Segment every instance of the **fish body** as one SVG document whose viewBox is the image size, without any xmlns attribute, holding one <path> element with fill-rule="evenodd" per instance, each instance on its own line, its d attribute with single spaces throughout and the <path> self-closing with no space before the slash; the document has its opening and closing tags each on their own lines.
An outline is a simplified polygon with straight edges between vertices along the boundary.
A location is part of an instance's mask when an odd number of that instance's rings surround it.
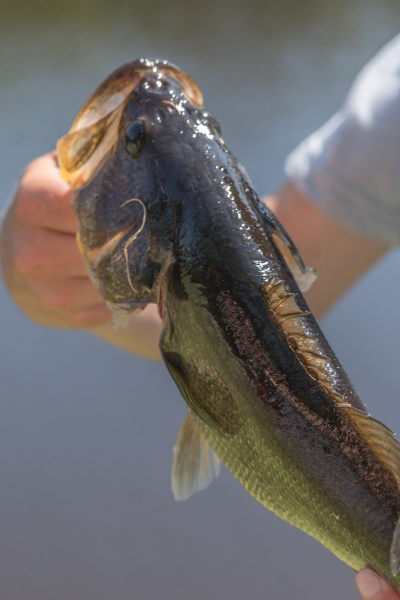
<svg viewBox="0 0 400 600">
<path fill-rule="evenodd" d="M 276 240 L 283 240 L 300 272 L 310 277 L 287 233 L 258 197 L 242 167 L 225 146 L 217 123 L 202 107 L 202 95 L 191 78 L 166 61 L 141 61 L 124 66 L 104 82 L 78 115 L 70 133 L 60 141 L 59 150 L 64 177 L 76 187 L 73 203 L 80 225 L 79 244 L 92 277 L 103 297 L 118 311 L 129 312 L 148 303 L 157 303 L 165 325 L 160 344 L 162 356 L 188 407 L 190 414 L 175 448 L 174 478 L 177 497 L 187 497 L 196 478 L 210 478 L 210 470 L 218 470 L 207 444 L 245 488 L 267 508 L 320 541 L 355 570 L 370 564 L 400 590 L 400 579 L 394 576 L 398 542 L 393 540 L 400 513 L 400 448 L 391 431 L 370 417 L 312 315 Z"/>
</svg>

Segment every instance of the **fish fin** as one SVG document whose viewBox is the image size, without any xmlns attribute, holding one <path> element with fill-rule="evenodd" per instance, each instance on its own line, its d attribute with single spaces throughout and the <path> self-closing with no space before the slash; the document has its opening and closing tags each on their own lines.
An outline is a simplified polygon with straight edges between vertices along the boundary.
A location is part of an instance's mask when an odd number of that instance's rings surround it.
<svg viewBox="0 0 400 600">
<path fill-rule="evenodd" d="M 113 330 L 116 331 L 121 327 L 127 327 L 128 324 L 132 316 L 132 310 L 127 310 L 121 305 L 114 304 L 110 302 L 105 303 L 112 312 L 113 326 Z"/>
<path fill-rule="evenodd" d="M 391 472 L 400 489 L 400 445 L 395 438 L 395 434 L 388 428 L 380 422 L 374 419 L 369 415 L 353 407 L 344 409 L 349 411 L 352 421 L 387 469 Z"/>
<path fill-rule="evenodd" d="M 205 489 L 211 483 L 212 479 L 218 477 L 220 470 L 221 461 L 210 446 L 193 414 L 189 411 L 182 424 L 175 442 L 173 450 L 174 454 L 172 468 L 171 479 L 173 495 L 177 501 L 186 500 L 196 492 Z"/>
<path fill-rule="evenodd" d="M 390 563 L 391 571 L 394 577 L 396 577 L 400 570 L 400 518 L 395 529 L 391 545 L 390 552 Z"/>
<path fill-rule="evenodd" d="M 184 359 L 179 353 L 166 351 L 161 347 L 162 356 L 169 371 L 180 391 L 189 409 L 206 425 L 212 428 L 224 437 L 237 432 L 241 426 L 241 415 L 236 403 L 229 390 L 211 364 L 203 365 L 203 370 L 199 372 L 200 361 L 193 363 Z"/>
<path fill-rule="evenodd" d="M 304 272 L 286 243 L 276 235 L 275 240 L 280 251 L 297 284 L 301 292 L 306 292 L 310 289 L 317 278 L 317 276 L 315 268 L 304 266 Z"/>
<path fill-rule="evenodd" d="M 282 254 L 285 261 L 301 291 L 304 292 L 309 290 L 317 277 L 315 268 L 309 267 L 305 265 L 297 248 L 289 235 L 270 209 L 263 201 L 257 197 L 255 203 L 263 219 L 267 224 L 278 241 L 278 247 Z"/>
<path fill-rule="evenodd" d="M 395 438 L 395 434 L 388 428 L 378 421 L 357 409 L 352 408 L 350 409 L 345 408 L 344 410 L 348 410 L 355 425 L 388 470 L 392 474 L 400 490 L 400 445 Z M 390 564 L 392 573 L 395 577 L 400 570 L 400 519 L 396 526 L 391 544 L 390 555 Z"/>
</svg>

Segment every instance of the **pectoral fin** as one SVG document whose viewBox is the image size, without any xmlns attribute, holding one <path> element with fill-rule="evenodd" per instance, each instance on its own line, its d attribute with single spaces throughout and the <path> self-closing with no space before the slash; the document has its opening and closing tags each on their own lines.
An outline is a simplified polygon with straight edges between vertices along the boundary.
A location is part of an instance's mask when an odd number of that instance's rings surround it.
<svg viewBox="0 0 400 600">
<path fill-rule="evenodd" d="M 163 357 L 166 365 L 177 385 L 189 409 L 206 425 L 217 431 L 221 436 L 225 437 L 235 433 L 242 427 L 242 421 L 240 411 L 229 389 L 210 362 L 199 359 L 195 362 L 186 361 L 178 352 L 167 352 L 161 348 Z"/>
<path fill-rule="evenodd" d="M 175 499 L 179 501 L 187 499 L 196 492 L 206 488 L 214 478 L 218 476 L 220 472 L 220 460 L 209 445 L 202 431 L 193 414 L 189 411 L 180 428 L 174 447 L 174 453 L 171 478 L 172 485 L 172 489 Z"/>
</svg>

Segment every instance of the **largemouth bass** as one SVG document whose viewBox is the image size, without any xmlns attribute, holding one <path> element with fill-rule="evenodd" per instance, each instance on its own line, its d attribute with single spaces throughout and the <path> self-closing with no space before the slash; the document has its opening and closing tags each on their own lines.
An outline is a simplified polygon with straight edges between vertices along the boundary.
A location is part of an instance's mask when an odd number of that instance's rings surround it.
<svg viewBox="0 0 400 600">
<path fill-rule="evenodd" d="M 74 187 L 73 206 L 79 221 L 78 244 L 97 289 L 117 313 L 125 315 L 149 303 L 158 304 L 164 327 L 160 343 L 162 356 L 189 409 L 174 448 L 172 481 L 175 498 L 184 500 L 218 474 L 220 460 L 258 501 L 282 518 L 316 538 L 356 571 L 369 564 L 400 590 L 399 564 L 400 448 L 392 432 L 369 415 L 311 313 L 295 279 L 304 287 L 315 277 L 312 270 L 305 267 L 291 239 L 269 209 L 261 202 L 242 167 L 224 144 L 217 121 L 203 109 L 201 91 L 189 76 L 166 61 L 139 60 L 121 67 L 105 80 L 79 112 L 69 133 L 59 141 L 58 150 L 63 177 Z M 281 254 L 282 242 L 286 249 L 288 263 Z"/>
</svg>

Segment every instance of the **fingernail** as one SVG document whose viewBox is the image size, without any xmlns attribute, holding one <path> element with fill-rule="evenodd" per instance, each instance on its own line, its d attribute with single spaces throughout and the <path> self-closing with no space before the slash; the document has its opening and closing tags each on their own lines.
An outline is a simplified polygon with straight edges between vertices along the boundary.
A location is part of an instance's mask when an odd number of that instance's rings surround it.
<svg viewBox="0 0 400 600">
<path fill-rule="evenodd" d="M 381 582 L 377 575 L 370 569 L 362 569 L 356 576 L 356 583 L 360 593 L 364 599 L 372 599 L 377 597 L 382 590 Z"/>
</svg>

